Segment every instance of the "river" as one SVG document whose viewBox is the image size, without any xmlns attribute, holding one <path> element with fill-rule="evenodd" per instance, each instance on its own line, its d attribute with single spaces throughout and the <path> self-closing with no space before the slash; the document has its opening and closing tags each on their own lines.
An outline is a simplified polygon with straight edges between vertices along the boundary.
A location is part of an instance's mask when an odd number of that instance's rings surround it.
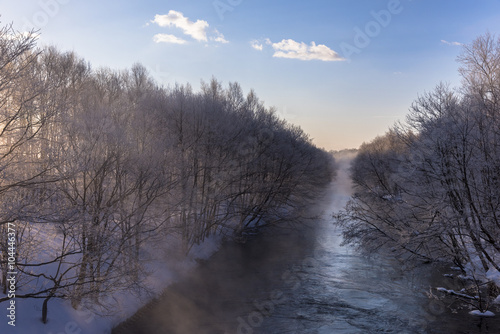
<svg viewBox="0 0 500 334">
<path fill-rule="evenodd" d="M 500 333 L 500 319 L 496 318 L 480 318 L 469 315 L 467 309 L 459 309 L 453 300 L 442 301 L 428 297 L 429 293 L 437 293 L 430 287 L 445 286 L 450 279 L 443 276 L 443 270 L 425 264 L 407 271 L 402 264 L 388 256 L 363 256 L 350 247 L 341 245 L 342 237 L 330 219 L 331 213 L 342 208 L 350 194 L 350 186 L 346 174 L 347 160 L 341 162 L 341 169 L 328 197 L 312 209 L 322 213 L 321 218 L 305 222 L 301 227 L 287 228 L 269 228 L 245 244 L 227 243 L 207 261 L 202 263 L 186 277 L 167 288 L 160 298 L 141 309 L 136 315 L 113 330 L 113 334 L 192 334 L 311 333 L 320 334 L 367 333 Z"/>
</svg>

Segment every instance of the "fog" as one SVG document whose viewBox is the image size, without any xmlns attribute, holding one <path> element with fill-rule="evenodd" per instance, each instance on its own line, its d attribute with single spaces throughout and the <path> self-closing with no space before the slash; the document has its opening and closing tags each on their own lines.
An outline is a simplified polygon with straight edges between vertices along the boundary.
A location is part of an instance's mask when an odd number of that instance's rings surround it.
<svg viewBox="0 0 500 334">
<path fill-rule="evenodd" d="M 257 332 L 265 317 L 288 301 L 285 292 L 301 282 L 289 270 L 310 259 L 319 240 L 324 240 L 323 229 L 325 224 L 333 226 L 331 219 L 332 212 L 341 209 L 350 195 L 351 185 L 348 170 L 351 159 L 356 154 L 349 151 L 335 154 L 338 170 L 336 178 L 322 197 L 314 204 L 309 207 L 300 223 L 286 224 L 265 228 L 257 235 L 244 244 L 227 241 L 216 254 L 206 261 L 202 261 L 196 269 L 165 290 L 161 298 L 142 309 L 130 320 L 114 329 L 114 334 L 129 333 L 244 333 Z"/>
<path fill-rule="evenodd" d="M 345 152 L 335 153 L 338 170 L 336 178 L 322 198 L 309 208 L 308 215 L 316 218 L 304 219 L 300 225 L 265 228 L 260 233 L 243 244 L 231 242 L 225 243 L 216 254 L 166 290 L 160 299 L 150 304 L 129 320 L 113 330 L 115 334 L 129 333 L 216 334 L 334 333 L 338 334 L 382 332 L 393 333 L 452 333 L 464 329 L 471 333 L 489 333 L 489 329 L 498 325 L 498 321 L 470 317 L 465 310 L 452 310 L 441 300 L 429 297 L 429 287 L 450 283 L 441 269 L 424 265 L 410 270 L 390 255 L 366 256 L 349 246 L 342 246 L 341 230 L 332 222 L 332 214 L 343 209 L 352 192 L 349 167 L 357 152 Z"/>
</svg>

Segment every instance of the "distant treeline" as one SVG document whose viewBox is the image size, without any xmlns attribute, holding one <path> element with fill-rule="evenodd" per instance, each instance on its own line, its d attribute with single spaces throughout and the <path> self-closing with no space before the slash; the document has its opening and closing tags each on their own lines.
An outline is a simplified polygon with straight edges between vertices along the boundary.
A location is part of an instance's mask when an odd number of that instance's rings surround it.
<svg viewBox="0 0 500 334">
<path fill-rule="evenodd" d="M 70 298 L 75 308 L 84 300 L 98 301 L 101 296 L 117 290 L 136 288 L 144 279 L 143 247 L 166 242 L 166 236 L 176 234 L 182 239 L 185 252 L 211 235 L 242 236 L 246 229 L 265 224 L 275 224 L 299 215 L 333 178 L 335 168 L 332 156 L 316 147 L 302 130 L 277 117 L 275 110 L 266 108 L 253 91 L 244 96 L 238 83 L 231 83 L 225 88 L 215 79 L 202 84 L 200 92 L 194 92 L 188 84 L 165 88 L 157 84 L 142 65 L 136 64 L 129 70 L 93 69 L 88 63 L 71 52 L 61 52 L 54 48 L 37 49 L 34 34 L 19 34 L 8 26 L 0 30 L 0 266 L 2 290 L 7 293 L 8 251 L 7 234 L 9 222 L 15 227 L 16 244 L 17 298 L 43 298 L 46 302 L 51 298 Z"/>
</svg>

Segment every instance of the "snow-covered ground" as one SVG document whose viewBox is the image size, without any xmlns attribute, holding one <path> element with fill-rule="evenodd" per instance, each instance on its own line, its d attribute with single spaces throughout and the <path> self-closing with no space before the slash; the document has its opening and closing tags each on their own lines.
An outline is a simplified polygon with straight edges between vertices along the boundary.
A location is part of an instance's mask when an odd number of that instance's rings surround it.
<svg viewBox="0 0 500 334">
<path fill-rule="evenodd" d="M 489 311 L 482 312 L 478 310 L 474 310 L 468 313 L 472 314 L 470 315 L 485 317 L 493 317 L 496 315 L 493 312 Z"/>
<path fill-rule="evenodd" d="M 48 324 L 43 324 L 41 320 L 41 314 L 43 299 L 15 299 L 15 326 L 9 325 L 10 320 L 7 316 L 9 312 L 9 301 L 0 304 L 0 334 L 35 334 L 39 333 L 48 334 L 101 334 L 110 333 L 113 327 L 134 314 L 138 309 L 157 296 L 168 286 L 180 278 L 184 274 L 195 267 L 198 259 L 205 259 L 209 257 L 218 249 L 221 242 L 221 237 L 214 237 L 206 240 L 203 244 L 193 247 L 188 257 L 184 256 L 177 251 L 179 243 L 174 239 L 164 243 L 170 246 L 160 249 L 156 246 L 148 252 L 151 256 L 151 260 L 147 266 L 148 276 L 146 280 L 146 285 L 152 292 L 142 295 L 131 293 L 124 293 L 108 296 L 104 302 L 113 305 L 112 309 L 103 310 L 101 314 L 96 314 L 84 308 L 74 310 L 68 300 L 50 299 L 48 306 Z M 1 292 L 0 297 L 5 297 Z"/>
<path fill-rule="evenodd" d="M 492 267 L 486 272 L 482 267 L 481 262 L 478 256 L 472 256 L 471 261 L 464 266 L 465 271 L 465 275 L 458 275 L 457 277 L 464 280 L 476 281 L 484 284 L 487 283 L 493 283 L 500 288 L 500 273 L 497 269 Z M 464 299 L 469 300 L 472 304 L 476 303 L 479 307 L 481 298 L 476 295 L 473 296 L 465 293 L 465 289 L 458 291 L 441 287 L 439 287 L 435 290 Z M 488 310 L 473 310 L 468 313 L 474 316 L 487 317 L 494 317 L 496 314 Z M 493 300 L 493 304 L 500 304 L 500 294 Z M 453 278 L 454 274 L 444 274 L 448 277 Z M 471 253 L 473 252 L 472 244 L 469 248 Z M 453 270 L 460 270 L 460 268 L 452 267 Z"/>
</svg>

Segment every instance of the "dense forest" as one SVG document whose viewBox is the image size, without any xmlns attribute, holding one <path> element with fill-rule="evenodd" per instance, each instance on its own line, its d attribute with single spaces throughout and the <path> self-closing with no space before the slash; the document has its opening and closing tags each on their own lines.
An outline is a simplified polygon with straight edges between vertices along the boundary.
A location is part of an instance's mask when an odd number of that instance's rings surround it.
<svg viewBox="0 0 500 334">
<path fill-rule="evenodd" d="M 337 217 L 343 225 L 346 242 L 359 244 L 363 250 L 387 249 L 408 263 L 416 259 L 431 262 L 453 263 L 462 270 L 466 282 L 463 292 L 457 295 L 466 301 L 474 304 L 482 311 L 487 310 L 499 289 L 494 283 L 500 268 L 500 40 L 487 34 L 478 38 L 470 45 L 465 45 L 458 59 L 462 86 L 453 90 L 446 84 L 439 84 L 433 91 L 422 94 L 412 105 L 406 121 L 397 124 L 385 134 L 361 146 L 352 166 L 352 175 L 355 193 L 345 211 Z"/>
<path fill-rule="evenodd" d="M 322 191 L 335 175 L 335 164 L 331 155 L 315 147 L 304 131 L 279 118 L 271 107 L 267 109 L 252 90 L 245 96 L 239 84 L 230 82 L 226 88 L 215 79 L 203 83 L 197 93 L 188 85 L 160 86 L 148 73 L 144 66 L 135 63 L 130 70 L 95 69 L 72 52 L 62 52 L 53 47 L 37 48 L 35 33 L 19 34 L 8 25 L 0 29 L 0 249 L 0 284 L 5 295 L 0 302 L 9 301 L 9 272 L 16 271 L 16 298 L 39 298 L 44 300 L 43 321 L 47 316 L 47 302 L 52 298 L 69 299 L 75 308 L 85 301 L 98 302 L 103 295 L 140 288 L 145 274 L 142 247 L 165 243 L 167 236 L 178 236 L 185 253 L 212 235 L 241 238 L 249 230 L 265 224 L 278 224 L 298 216 Z M 15 270 L 9 267 L 14 256 Z"/>
</svg>

